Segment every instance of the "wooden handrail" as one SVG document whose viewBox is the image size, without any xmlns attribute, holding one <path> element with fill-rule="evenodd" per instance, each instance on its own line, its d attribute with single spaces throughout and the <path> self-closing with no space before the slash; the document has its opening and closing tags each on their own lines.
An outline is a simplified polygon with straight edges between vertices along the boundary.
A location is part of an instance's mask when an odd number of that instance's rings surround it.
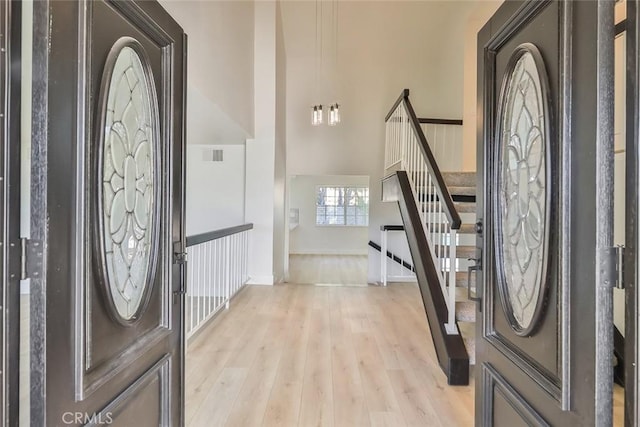
<svg viewBox="0 0 640 427">
<path fill-rule="evenodd" d="M 396 255 L 390 251 L 386 250 L 386 256 L 398 264 L 411 271 L 415 273 L 415 268 L 409 263 Z M 378 252 L 382 253 L 382 249 L 380 245 L 370 240 L 368 245 Z"/>
<path fill-rule="evenodd" d="M 406 171 L 399 171 L 386 180 L 398 192 L 397 201 L 406 231 L 407 240 L 414 264 L 417 280 L 427 316 L 436 353 L 439 364 L 445 373 L 449 385 L 468 385 L 469 379 L 469 359 L 461 334 L 448 334 L 445 326 L 448 320 L 449 311 L 445 297 L 441 289 L 436 265 L 432 253 L 434 249 L 430 248 L 416 201 L 413 196 L 410 182 Z"/>
<path fill-rule="evenodd" d="M 214 240 L 235 234 L 252 229 L 253 229 L 253 223 L 249 223 L 240 225 L 216 230 L 208 232 L 186 237 L 186 247 L 192 246 Z"/>
<path fill-rule="evenodd" d="M 461 119 L 449 119 L 429 118 L 418 118 L 419 123 L 423 124 L 446 125 L 451 125 L 462 126 L 463 124 L 463 120 Z"/>
</svg>

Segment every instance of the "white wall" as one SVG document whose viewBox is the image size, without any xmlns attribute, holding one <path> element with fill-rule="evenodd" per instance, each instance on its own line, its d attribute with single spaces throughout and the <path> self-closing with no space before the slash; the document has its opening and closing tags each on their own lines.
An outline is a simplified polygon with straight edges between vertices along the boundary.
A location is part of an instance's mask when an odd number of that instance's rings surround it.
<svg viewBox="0 0 640 427">
<path fill-rule="evenodd" d="M 469 171 L 476 171 L 476 153 L 477 105 L 477 34 L 503 2 L 502 0 L 495 1 L 489 0 L 477 2 L 476 7 L 468 19 L 465 29 L 464 50 L 464 73 L 463 130 L 463 139 L 464 143 L 462 155 L 463 159 L 462 170 Z"/>
<path fill-rule="evenodd" d="M 188 36 L 187 117 L 187 130 L 186 234 L 191 235 L 240 224 L 245 222 L 244 192 L 245 188 L 245 140 L 254 133 L 254 1 L 216 1 L 160 0 L 161 4 L 183 28 Z M 203 162 L 201 151 L 212 148 L 223 149 L 224 161 L 220 163 Z"/>
<path fill-rule="evenodd" d="M 359 254 L 366 255 L 368 251 L 368 227 L 316 226 L 316 187 L 323 185 L 336 185 L 369 187 L 369 176 L 324 176 L 302 175 L 290 177 L 290 207 L 299 209 L 300 220 L 298 226 L 290 232 L 289 253 L 294 254 L 343 254 L 350 255 Z"/>
<path fill-rule="evenodd" d="M 614 245 L 625 245 L 626 233 L 625 212 L 625 164 L 626 160 L 625 141 L 626 135 L 625 131 L 626 119 L 625 99 L 626 89 L 626 68 L 625 64 L 626 42 L 626 33 L 615 39 L 615 77 L 614 81 L 615 107 L 614 130 L 615 153 L 614 168 L 615 172 L 614 183 Z M 623 335 L 625 334 L 625 290 L 614 289 L 614 323 Z M 623 20 L 626 15 L 626 5 L 623 1 L 616 4 L 616 22 Z"/>
<path fill-rule="evenodd" d="M 237 225 L 244 223 L 245 157 L 245 147 L 240 145 L 198 145 L 192 144 L 187 146 L 187 156 L 186 177 L 187 181 L 186 204 L 186 232 L 188 236 Z M 213 149 L 223 150 L 223 162 L 203 161 L 203 153 Z"/>
<path fill-rule="evenodd" d="M 208 111 L 209 119 L 223 122 L 228 121 L 229 126 L 241 128 L 247 135 L 253 135 L 254 93 L 253 89 L 254 23 L 254 1 L 204 1 L 182 0 L 159 0 L 162 5 L 182 27 L 189 37 L 188 54 L 188 86 L 191 91 L 195 90 L 219 108 Z M 197 114 L 198 109 L 191 109 L 191 111 Z"/>
<path fill-rule="evenodd" d="M 284 194 L 283 184 L 279 177 L 276 183 L 276 157 L 282 168 L 283 142 L 277 139 L 277 116 L 281 121 L 280 111 L 276 115 L 277 103 L 277 5 L 275 1 L 261 1 L 255 3 L 255 36 L 254 41 L 255 61 L 254 65 L 255 111 L 255 137 L 246 142 L 246 167 L 247 173 L 245 203 L 247 221 L 254 223 L 249 251 L 249 283 L 270 285 L 283 278 L 283 267 L 275 268 L 276 262 L 283 263 L 283 255 L 274 256 L 275 247 L 284 252 L 284 232 L 275 237 L 276 225 L 284 224 L 284 197 L 275 195 Z"/>
<path fill-rule="evenodd" d="M 273 260 L 274 282 L 276 283 L 284 281 L 288 263 L 286 262 L 288 250 L 286 242 L 288 236 L 286 200 L 287 182 L 286 173 L 286 56 L 281 15 L 281 4 L 279 1 L 276 5 L 276 69 L 275 138 L 274 200 L 274 235 Z"/>
<path fill-rule="evenodd" d="M 461 118 L 463 111 L 463 56 L 465 23 L 476 3 L 458 1 L 398 2 L 359 1 L 355 2 L 338 2 L 338 60 L 333 62 L 333 51 L 325 49 L 322 76 L 317 91 L 314 80 L 315 2 L 286 2 L 282 5 L 287 54 L 287 162 L 289 175 L 366 175 L 370 177 L 370 217 L 369 238 L 379 243 L 379 225 L 401 223 L 397 206 L 380 202 L 384 151 L 384 117 L 404 87 L 411 89 L 411 99 L 418 115 L 424 117 Z M 325 104 L 339 102 L 344 121 L 337 127 L 313 127 L 310 123 L 310 107 L 317 103 Z M 325 25 L 323 46 L 332 46 L 329 20 L 332 15 L 325 2 L 323 18 Z M 379 257 L 371 255 L 369 265 L 369 281 L 376 281 L 379 275 Z"/>
</svg>

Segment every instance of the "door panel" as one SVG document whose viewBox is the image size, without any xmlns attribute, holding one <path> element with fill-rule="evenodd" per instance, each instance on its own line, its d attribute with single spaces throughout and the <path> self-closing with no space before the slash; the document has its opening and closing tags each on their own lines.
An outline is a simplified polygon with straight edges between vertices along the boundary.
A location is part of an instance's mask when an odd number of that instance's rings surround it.
<svg viewBox="0 0 640 427">
<path fill-rule="evenodd" d="M 155 2 L 88 1 L 78 2 L 37 2 L 35 24 L 48 26 L 49 50 L 34 52 L 34 68 L 47 86 L 35 90 L 46 98 L 47 113 L 34 116 L 46 122 L 47 134 L 35 144 L 45 158 L 46 177 L 33 187 L 45 198 L 43 209 L 35 210 L 35 219 L 46 246 L 44 279 L 37 282 L 46 298 L 46 306 L 39 306 L 46 338 L 39 343 L 47 351 L 38 396 L 46 395 L 46 406 L 34 413 L 33 421 L 42 420 L 42 425 L 80 424 L 145 425 L 181 425 L 183 421 L 183 296 L 180 292 L 184 278 L 180 265 L 174 264 L 173 250 L 184 246 L 182 201 L 184 182 L 182 178 L 185 50 L 183 29 Z"/>
<path fill-rule="evenodd" d="M 85 232 L 92 244 L 86 246 L 86 256 L 89 260 L 86 274 L 87 296 L 91 308 L 87 311 L 84 343 L 86 354 L 85 391 L 91 389 L 93 383 L 99 383 L 116 374 L 118 367 L 123 368 L 145 351 L 148 346 L 161 339 L 169 332 L 171 305 L 165 304 L 171 299 L 170 274 L 172 258 L 171 237 L 167 235 L 170 222 L 160 225 L 163 245 L 158 245 L 156 252 L 156 268 L 151 279 L 151 294 L 143 316 L 133 324 L 123 327 L 110 303 L 105 303 L 109 293 L 109 286 L 100 264 L 101 249 L 99 235 L 95 221 L 102 213 L 98 206 L 99 196 L 97 191 L 91 191 L 102 185 L 98 172 L 101 160 L 108 161 L 102 154 L 100 131 L 101 121 L 107 101 L 103 99 L 107 88 L 103 87 L 103 76 L 109 65 L 110 51 L 122 37 L 130 37 L 138 41 L 147 56 L 157 95 L 157 102 L 160 107 L 171 100 L 171 75 L 170 64 L 176 63 L 173 50 L 165 47 L 169 42 L 164 38 L 151 39 L 144 33 L 153 31 L 153 25 L 137 23 L 121 11 L 104 2 L 89 3 L 92 41 L 88 48 L 91 65 L 90 80 L 92 93 L 96 102 L 89 113 L 92 125 L 88 129 L 92 143 L 87 147 L 89 160 L 88 174 L 91 178 L 86 185 L 90 209 Z M 168 196 L 166 200 L 160 199 L 155 204 L 161 206 L 169 206 L 170 174 L 163 174 L 158 183 L 161 189 L 160 194 Z M 170 145 L 169 135 L 165 135 L 165 139 L 158 147 L 164 150 L 161 157 L 168 158 Z M 171 122 L 170 111 L 160 108 L 159 112 L 163 123 Z M 164 212 L 162 217 L 171 218 L 172 212 Z M 113 182 L 119 178 L 116 170 Z"/>
<path fill-rule="evenodd" d="M 608 211 L 598 209 L 596 200 L 597 176 L 596 147 L 598 142 L 597 117 L 602 117 L 602 126 L 609 126 L 602 112 L 610 114 L 609 100 L 598 98 L 596 79 L 606 86 L 609 76 L 597 76 L 604 64 L 598 63 L 595 51 L 598 19 L 609 25 L 597 2 L 526 1 L 505 3 L 479 33 L 478 94 L 482 112 L 479 116 L 478 175 L 483 178 L 478 189 L 478 218 L 483 225 L 477 239 L 477 257 L 482 259 L 482 301 L 478 314 L 476 421 L 477 425 L 590 425 L 595 421 L 596 367 L 596 293 L 596 232 L 612 235 L 603 221 L 598 229 L 597 213 L 602 218 Z M 613 49 L 613 6 L 611 2 L 611 53 Z M 599 383 L 606 386 L 606 378 Z"/>
<path fill-rule="evenodd" d="M 555 384 L 560 384 L 560 368 L 557 358 L 559 347 L 559 331 L 558 312 L 554 310 L 547 310 L 546 307 L 556 307 L 559 284 L 559 275 L 552 273 L 558 269 L 559 250 L 558 239 L 558 209 L 551 209 L 547 227 L 549 236 L 548 247 L 556 249 L 548 251 L 548 267 L 542 274 L 546 276 L 540 292 L 545 294 L 541 307 L 542 312 L 540 318 L 534 321 L 535 333 L 522 336 L 515 333 L 507 316 L 507 310 L 500 309 L 503 299 L 498 290 L 487 295 L 492 301 L 491 307 L 487 312 L 485 335 L 489 335 L 494 344 L 512 357 L 517 357 L 521 366 L 544 383 L 549 392 L 559 396 L 560 392 Z M 540 66 L 541 82 L 547 82 L 542 102 L 548 104 L 547 111 L 557 111 L 557 104 L 552 101 L 558 98 L 558 65 L 557 56 L 563 54 L 558 51 L 560 34 L 558 26 L 560 9 L 557 4 L 550 4 L 532 13 L 527 23 L 520 23 L 516 32 L 505 38 L 500 47 L 494 50 L 496 77 L 494 84 L 497 117 L 501 112 L 501 91 L 504 81 L 504 74 L 517 48 L 525 43 L 532 43 L 543 56 Z M 546 169 L 548 181 L 557 181 L 558 166 L 552 163 L 557 160 L 557 156 L 549 156 Z M 498 189 L 490 188 L 486 195 L 486 200 L 492 200 L 493 205 L 499 197 Z M 559 193 L 547 188 L 551 206 L 557 206 Z M 499 162 L 499 145 L 495 139 L 491 154 L 493 158 L 492 163 Z M 557 142 L 549 141 L 549 151 L 558 151 Z M 495 168 L 490 179 L 499 179 L 500 170 Z M 493 221 L 487 221 L 488 230 L 491 234 L 494 230 Z M 551 119 L 545 124 L 551 128 L 557 128 Z M 500 132 L 497 128 L 500 124 L 497 119 L 495 132 Z M 539 28 L 549 28 L 542 33 Z M 487 281 L 498 280 L 492 276 Z M 493 252 L 487 252 L 491 260 Z M 488 269 L 486 275 L 494 271 Z M 494 290 L 488 286 L 487 291 Z"/>
</svg>

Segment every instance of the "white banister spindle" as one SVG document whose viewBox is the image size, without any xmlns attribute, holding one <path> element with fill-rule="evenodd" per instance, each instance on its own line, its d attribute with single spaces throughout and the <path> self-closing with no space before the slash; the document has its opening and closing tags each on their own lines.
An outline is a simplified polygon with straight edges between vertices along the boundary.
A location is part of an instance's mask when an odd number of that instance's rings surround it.
<svg viewBox="0 0 640 427">
<path fill-rule="evenodd" d="M 387 244 L 388 230 L 382 230 L 381 233 L 381 273 L 382 285 L 386 287 L 387 285 L 387 280 L 388 274 L 387 269 L 388 263 L 386 253 L 387 255 Z"/>
<path fill-rule="evenodd" d="M 447 330 L 451 333 L 457 332 L 457 328 L 455 322 L 456 287 L 456 267 L 457 255 L 456 251 L 457 247 L 456 245 L 457 241 L 457 230 L 451 229 L 449 237 L 451 241 L 450 246 L 449 263 L 448 300 L 448 304 L 449 309 Z M 455 308 L 452 311 L 451 307 Z"/>
</svg>

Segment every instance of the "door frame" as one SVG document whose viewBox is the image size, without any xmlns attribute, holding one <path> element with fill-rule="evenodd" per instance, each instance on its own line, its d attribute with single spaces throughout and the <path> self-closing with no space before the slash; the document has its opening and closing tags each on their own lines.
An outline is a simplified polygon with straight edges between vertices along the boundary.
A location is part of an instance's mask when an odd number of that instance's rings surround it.
<svg viewBox="0 0 640 427">
<path fill-rule="evenodd" d="M 0 238 L 3 250 L 0 265 L 0 274 L 2 278 L 2 299 L 0 303 L 3 360 L 0 375 L 2 386 L 2 393 L 0 409 L 0 426 L 18 425 L 19 415 L 20 320 L 20 279 L 21 275 L 20 214 L 20 156 L 21 144 L 20 140 L 21 70 L 21 25 L 22 7 L 19 0 L 0 2 L 0 34 L 4 35 L 0 40 L 0 62 L 4 79 L 0 82 L 0 93 L 2 97 L 0 112 L 4 113 L 0 117 L 2 129 L 0 160 L 0 175 L 4 178 L 1 184 L 2 209 Z"/>
<path fill-rule="evenodd" d="M 640 340 L 638 334 L 638 313 L 640 292 L 638 292 L 637 287 L 640 276 L 638 257 L 640 253 L 640 225 L 638 184 L 640 180 L 640 117 L 640 66 L 639 62 L 640 46 L 640 8 L 635 0 L 627 0 L 626 33 L 626 63 L 627 67 L 626 86 L 626 167 L 625 188 L 626 234 L 623 276 L 626 303 L 625 326 L 625 426 L 635 426 L 640 418 L 637 396 L 639 395 L 640 379 L 638 367 L 639 360 L 638 345 Z"/>
</svg>

